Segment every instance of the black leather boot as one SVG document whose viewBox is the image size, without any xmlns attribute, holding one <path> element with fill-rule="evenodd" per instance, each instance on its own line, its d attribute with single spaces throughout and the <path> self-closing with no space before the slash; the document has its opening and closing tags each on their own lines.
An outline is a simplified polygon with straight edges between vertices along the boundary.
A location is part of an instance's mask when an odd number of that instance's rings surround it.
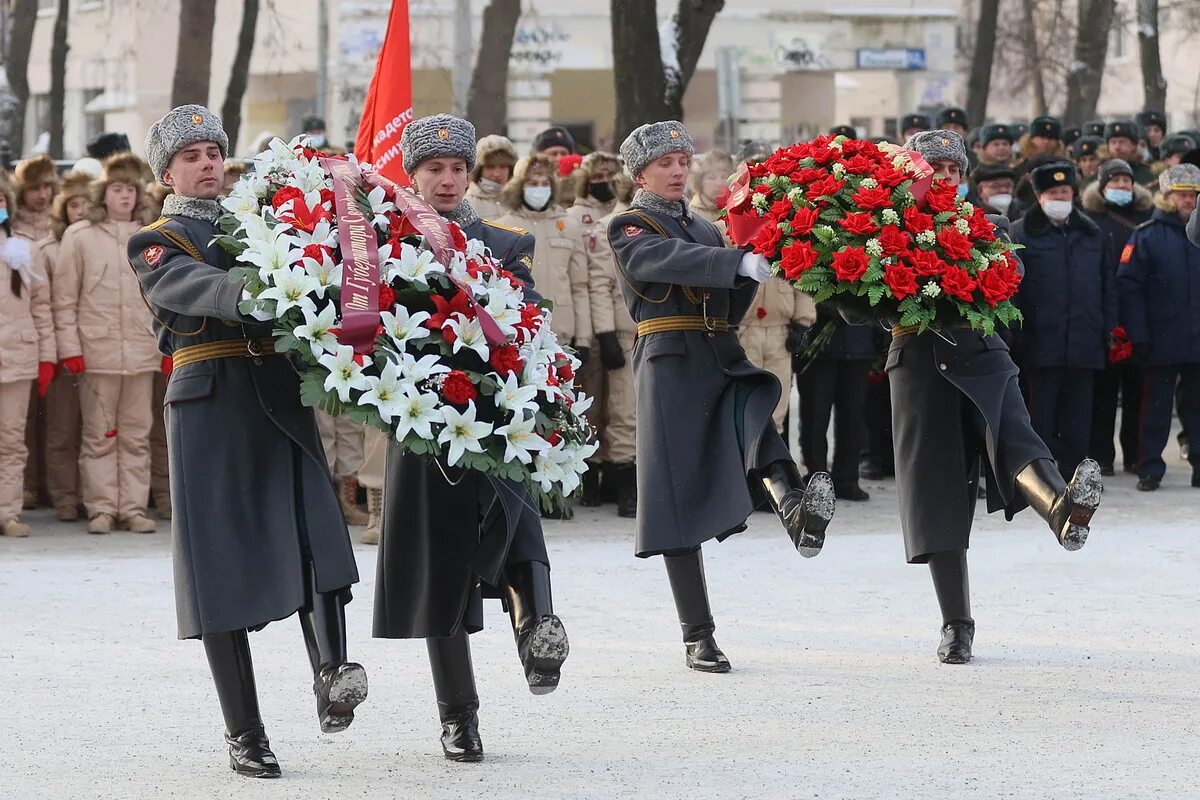
<svg viewBox="0 0 1200 800">
<path fill-rule="evenodd" d="M 618 510 L 618 516 L 622 518 L 636 518 L 637 512 L 637 479 L 636 464 L 621 464 L 615 466 L 614 471 L 616 486 L 616 502 Z"/>
<path fill-rule="evenodd" d="M 468 635 L 464 628 L 450 638 L 430 638 L 426 640 L 442 729 L 441 742 L 446 759 L 461 762 L 476 762 L 483 760 L 483 749 L 478 728 L 478 715 L 479 702 L 475 684 Z"/>
<path fill-rule="evenodd" d="M 569 645 L 563 624 L 553 611 L 549 566 L 540 562 L 526 561 L 508 566 L 505 570 L 507 600 L 519 654 L 531 693 L 541 695 L 553 692 L 559 684 L 561 666 L 569 654 Z"/>
<path fill-rule="evenodd" d="M 353 721 L 355 708 L 365 700 L 367 695 L 367 679 L 365 671 L 361 665 L 347 661 L 345 618 L 343 595 L 337 592 L 325 593 L 316 592 L 315 580 L 310 569 L 309 607 L 301 611 L 299 617 L 314 676 L 314 693 L 316 697 L 317 714 L 322 732 L 333 733 L 344 731 Z"/>
<path fill-rule="evenodd" d="M 928 562 L 943 620 L 942 637 L 937 653 L 940 661 L 947 664 L 965 664 L 971 660 L 973 639 L 975 627 L 970 608 L 968 571 L 965 549 L 933 553 Z"/>
<path fill-rule="evenodd" d="M 602 479 L 608 475 L 603 474 L 602 466 L 606 466 L 599 462 L 588 462 L 588 468 L 582 478 L 582 495 L 579 504 L 584 507 L 600 507 L 604 502 L 601 495 Z"/>
<path fill-rule="evenodd" d="M 1022 492 L 1030 506 L 1046 521 L 1061 545 L 1070 552 L 1083 547 L 1088 537 L 1090 521 L 1099 505 L 1103 489 L 1100 467 L 1096 461 L 1087 459 L 1080 463 L 1069 483 L 1064 483 L 1054 463 L 1047 459 L 1040 459 L 1031 463 L 1016 476 L 1016 485 Z"/>
<path fill-rule="evenodd" d="M 763 485 L 771 499 L 772 505 L 797 550 L 802 556 L 811 558 L 819 554 L 824 542 L 826 529 L 833 515 L 836 501 L 832 480 L 828 472 L 814 472 L 805 486 L 794 463 L 789 459 L 770 463 L 761 473 Z"/>
<path fill-rule="evenodd" d="M 687 666 L 696 671 L 715 673 L 728 673 L 732 668 L 729 661 L 717 645 L 713 636 L 715 626 L 710 609 L 701 551 L 697 549 L 694 553 L 676 556 L 663 556 L 682 630 Z"/>
<path fill-rule="evenodd" d="M 277 778 L 281 774 L 278 762 L 270 748 L 260 716 L 250 648 L 246 630 L 204 635 L 202 639 L 225 722 L 230 767 L 239 774 L 259 778 Z"/>
</svg>

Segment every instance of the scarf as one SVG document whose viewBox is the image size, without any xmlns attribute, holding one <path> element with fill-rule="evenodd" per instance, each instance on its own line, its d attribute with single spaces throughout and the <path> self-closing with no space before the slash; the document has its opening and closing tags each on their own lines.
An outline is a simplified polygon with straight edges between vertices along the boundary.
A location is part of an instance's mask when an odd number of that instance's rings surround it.
<svg viewBox="0 0 1200 800">
<path fill-rule="evenodd" d="M 686 199 L 678 201 L 670 201 L 643 189 L 639 189 L 632 200 L 631 207 L 663 214 L 676 219 L 690 219 L 692 215 Z"/>
<path fill-rule="evenodd" d="M 219 201 L 187 197 L 175 194 L 170 194 L 165 198 L 162 211 L 162 215 L 182 216 L 197 219 L 211 223 L 215 223 L 219 216 L 225 213 Z"/>
<path fill-rule="evenodd" d="M 450 211 L 442 213 L 443 218 L 449 221 L 457 223 L 461 228 L 465 229 L 481 219 L 480 217 L 470 202 L 464 199 L 456 208 Z"/>
</svg>

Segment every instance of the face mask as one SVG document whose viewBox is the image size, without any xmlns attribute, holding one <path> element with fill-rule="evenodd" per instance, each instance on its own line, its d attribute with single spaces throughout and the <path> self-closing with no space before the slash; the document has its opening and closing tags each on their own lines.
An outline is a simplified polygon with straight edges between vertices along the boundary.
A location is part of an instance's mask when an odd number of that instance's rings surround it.
<svg viewBox="0 0 1200 800">
<path fill-rule="evenodd" d="M 998 194 L 992 196 L 986 203 L 1001 214 L 1005 214 L 1011 205 L 1013 198 L 1012 194 Z"/>
<path fill-rule="evenodd" d="M 491 192 L 498 192 L 503 188 L 503 184 L 499 182 L 486 178 L 481 178 L 479 182 L 480 187 L 485 190 Z"/>
<path fill-rule="evenodd" d="M 593 183 L 589 184 L 589 192 L 591 196 L 602 203 L 607 203 L 611 201 L 614 196 L 611 184 L 607 182 L 601 183 Z"/>
<path fill-rule="evenodd" d="M 545 208 L 549 202 L 551 197 L 552 191 L 551 187 L 545 186 L 526 186 L 523 191 L 523 199 L 525 204 L 533 210 L 541 210 Z"/>
<path fill-rule="evenodd" d="M 7 208 L 0 208 L 0 225 L 9 220 L 9 213 Z"/>
<path fill-rule="evenodd" d="M 956 194 L 958 198 L 964 198 L 967 196 L 969 188 L 967 184 L 960 183 L 956 189 Z"/>
<path fill-rule="evenodd" d="M 1070 215 L 1074 205 L 1071 201 L 1051 200 L 1041 200 L 1040 204 L 1047 217 L 1054 222 L 1059 223 L 1066 221 Z"/>
<path fill-rule="evenodd" d="M 1132 190 L 1110 188 L 1106 188 L 1104 192 L 1104 196 L 1109 203 L 1118 206 L 1125 206 L 1130 204 L 1133 200 L 1133 194 Z"/>
<path fill-rule="evenodd" d="M 318 149 L 325 146 L 327 142 L 326 136 L 321 135 L 309 135 L 309 146 Z"/>
</svg>

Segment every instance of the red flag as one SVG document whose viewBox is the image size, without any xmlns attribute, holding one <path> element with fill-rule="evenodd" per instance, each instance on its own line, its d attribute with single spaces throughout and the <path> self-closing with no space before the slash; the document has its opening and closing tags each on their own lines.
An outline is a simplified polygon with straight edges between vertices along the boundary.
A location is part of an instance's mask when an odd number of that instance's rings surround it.
<svg viewBox="0 0 1200 800">
<path fill-rule="evenodd" d="M 408 0 L 393 0 L 386 33 L 364 104 L 355 146 L 355 154 L 360 161 L 371 163 L 379 173 L 402 185 L 408 185 L 409 180 L 403 169 L 400 145 L 401 133 L 413 119 Z"/>
</svg>

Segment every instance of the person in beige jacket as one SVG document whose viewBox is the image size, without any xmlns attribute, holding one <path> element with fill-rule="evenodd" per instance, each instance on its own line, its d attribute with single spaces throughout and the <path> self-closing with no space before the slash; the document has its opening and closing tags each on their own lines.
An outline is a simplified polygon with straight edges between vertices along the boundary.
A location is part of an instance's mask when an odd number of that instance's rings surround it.
<svg viewBox="0 0 1200 800">
<path fill-rule="evenodd" d="M 132 154 L 121 154 L 106 160 L 102 177 L 92 185 L 92 206 L 87 219 L 69 227 L 62 240 L 52 293 L 59 358 L 70 372 L 82 375 L 80 396 L 83 424 L 80 466 L 82 494 L 91 533 L 108 533 L 115 524 L 138 533 L 154 532 L 157 524 L 146 515 L 150 473 L 149 437 L 152 421 L 153 377 L 164 365 L 151 329 L 151 317 L 126 254 L 128 240 L 142 225 L 143 164 Z"/>
<path fill-rule="evenodd" d="M 32 381 L 36 380 L 39 394 L 44 395 L 52 377 L 56 357 L 50 306 L 49 285 L 44 274 L 35 272 L 31 247 L 27 238 L 15 236 L 8 215 L 10 209 L 15 208 L 15 194 L 6 184 L 0 184 L 0 278 L 0 533 L 6 536 L 23 537 L 29 535 L 29 527 L 18 519 L 23 506 L 23 477 L 28 452 L 25 441 L 26 419 Z"/>
<path fill-rule="evenodd" d="M 150 496 L 159 519 L 168 520 L 172 518 L 169 472 L 169 459 L 165 423 L 165 395 L 171 372 L 170 359 L 164 359 L 164 369 L 155 374 L 152 401 L 153 422 L 150 435 L 151 470 L 150 475 Z M 170 189 L 152 178 L 144 187 L 147 220 L 160 218 L 165 198 L 174 192 Z"/>
<path fill-rule="evenodd" d="M 783 390 L 772 418 L 778 432 L 783 433 L 783 421 L 787 414 L 792 378 L 792 355 L 802 349 L 807 339 L 807 331 L 815 324 L 817 317 L 815 304 L 809 295 L 796 291 L 787 281 L 774 279 L 761 284 L 754 300 L 740 327 L 739 340 L 751 361 L 777 377 Z"/>
<path fill-rule="evenodd" d="M 725 229 L 723 220 L 718 218 L 717 196 L 726 185 L 734 170 L 733 160 L 728 153 L 718 150 L 711 150 L 697 157 L 692 163 L 688 179 L 689 207 L 692 212 L 719 226 L 723 233 Z"/>
<path fill-rule="evenodd" d="M 513 169 L 518 160 L 517 152 L 512 142 L 505 136 L 494 134 L 481 138 L 476 145 L 476 165 L 470 172 L 470 183 L 465 197 L 482 219 L 494 221 L 506 213 L 500 202 L 501 191 L 513 175 Z"/>
<path fill-rule="evenodd" d="M 76 521 L 79 516 L 79 463 L 82 421 L 79 400 L 79 378 L 59 365 L 42 404 L 44 415 L 44 456 L 47 490 L 59 521 Z M 78 172 L 71 172 L 63 177 L 51 211 L 51 234 L 33 246 L 34 271 L 47 277 L 51 287 L 54 282 L 61 240 L 67 227 L 84 219 L 89 209 L 91 176 Z"/>
</svg>

